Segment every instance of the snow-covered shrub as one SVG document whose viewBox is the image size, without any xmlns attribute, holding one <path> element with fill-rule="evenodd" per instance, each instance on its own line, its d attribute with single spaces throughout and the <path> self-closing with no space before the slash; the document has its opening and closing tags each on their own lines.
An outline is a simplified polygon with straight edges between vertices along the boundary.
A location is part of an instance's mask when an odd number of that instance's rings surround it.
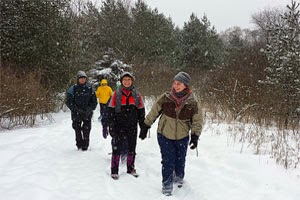
<svg viewBox="0 0 300 200">
<path fill-rule="evenodd" d="M 108 55 L 104 55 L 102 60 L 99 60 L 95 62 L 95 66 L 92 67 L 87 73 L 89 82 L 90 82 L 96 90 L 98 86 L 99 86 L 102 79 L 107 79 L 110 86 L 114 88 L 121 75 L 124 71 L 128 71 L 132 72 L 132 66 L 121 61 Z"/>
</svg>

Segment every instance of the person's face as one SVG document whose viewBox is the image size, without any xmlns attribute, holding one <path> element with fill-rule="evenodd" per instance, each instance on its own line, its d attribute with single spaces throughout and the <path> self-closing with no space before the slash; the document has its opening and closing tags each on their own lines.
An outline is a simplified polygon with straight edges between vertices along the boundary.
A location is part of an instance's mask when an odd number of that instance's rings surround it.
<svg viewBox="0 0 300 200">
<path fill-rule="evenodd" d="M 78 80 L 79 84 L 85 84 L 86 82 L 86 78 L 84 77 L 80 77 Z"/>
<path fill-rule="evenodd" d="M 130 77 L 124 76 L 126 77 L 123 77 L 122 81 L 122 85 L 127 88 L 131 86 L 133 83 L 133 81 L 131 77 Z"/>
<path fill-rule="evenodd" d="M 180 92 L 184 90 L 186 88 L 185 84 L 182 83 L 176 80 L 174 80 L 173 85 L 173 87 L 176 92 Z"/>
</svg>

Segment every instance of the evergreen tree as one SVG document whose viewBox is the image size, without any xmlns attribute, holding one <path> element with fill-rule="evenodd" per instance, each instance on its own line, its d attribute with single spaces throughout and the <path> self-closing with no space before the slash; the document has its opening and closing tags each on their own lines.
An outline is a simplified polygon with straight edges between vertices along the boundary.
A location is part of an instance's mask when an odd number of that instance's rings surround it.
<svg viewBox="0 0 300 200">
<path fill-rule="evenodd" d="M 214 28 L 210 28 L 210 23 L 207 17 L 204 15 L 201 21 L 193 14 L 191 14 L 189 22 L 185 23 L 182 32 L 181 42 L 182 50 L 183 56 L 182 54 L 182 59 L 185 66 L 191 67 L 195 67 L 210 68 L 214 67 L 222 62 L 223 46 L 222 42 L 219 38 Z"/>
<path fill-rule="evenodd" d="M 71 57 L 72 57 L 72 66 L 78 69 L 92 65 L 99 58 L 99 54 L 101 51 L 102 43 L 98 41 L 101 31 L 99 23 L 100 13 L 98 9 L 93 4 L 89 2 L 86 4 L 82 4 L 79 1 L 75 7 L 78 9 L 73 13 L 72 20 L 72 43 L 73 49 Z"/>
<path fill-rule="evenodd" d="M 45 86 L 50 87 L 56 87 L 64 78 L 66 66 L 68 65 L 69 53 L 69 25 L 66 19 L 69 7 L 68 0 L 49 0 L 45 1 L 31 0 L 0 0 L 1 18 L 0 30 L 1 40 L 1 45 L 0 49 L 1 55 L 1 63 L 23 69 L 34 71 L 39 71 L 43 77 L 42 80 Z"/>
<path fill-rule="evenodd" d="M 151 10 L 143 1 L 139 0 L 135 5 L 136 6 L 132 9 L 133 23 L 133 27 L 134 47 L 133 45 L 134 52 L 133 57 L 139 60 L 146 60 L 152 62 L 157 62 L 166 64 L 170 63 L 172 59 L 172 55 L 175 47 L 174 32 L 173 33 L 174 26 L 171 20 L 166 18 L 163 14 L 158 13 L 158 9 Z"/>
<path fill-rule="evenodd" d="M 111 47 L 115 52 L 119 58 L 126 59 L 129 57 L 127 52 L 130 51 L 131 46 L 132 42 L 132 20 L 129 15 L 129 11 L 128 9 L 121 0 L 115 1 L 117 0 L 106 0 L 103 4 L 101 8 L 100 17 L 99 19 L 100 29 L 98 32 L 99 34 L 99 38 L 98 42 L 102 44 L 103 49 L 106 50 Z"/>
<path fill-rule="evenodd" d="M 289 9 L 281 16 L 283 23 L 279 24 L 273 23 L 268 25 L 269 38 L 265 52 L 271 67 L 266 68 L 267 76 L 265 82 L 270 86 L 269 88 L 271 93 L 275 91 L 277 92 L 277 98 L 281 98 L 281 103 L 280 108 L 285 115 L 285 124 L 288 125 L 289 120 L 298 119 L 299 121 L 300 107 L 300 18 L 299 3 L 292 1 L 291 5 L 286 7 Z"/>
</svg>

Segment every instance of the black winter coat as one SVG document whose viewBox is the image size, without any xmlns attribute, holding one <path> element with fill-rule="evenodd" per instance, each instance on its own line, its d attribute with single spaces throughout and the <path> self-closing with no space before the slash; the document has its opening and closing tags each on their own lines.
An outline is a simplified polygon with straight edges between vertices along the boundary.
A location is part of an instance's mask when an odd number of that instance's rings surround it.
<svg viewBox="0 0 300 200">
<path fill-rule="evenodd" d="M 95 93 L 92 87 L 88 84 L 75 84 L 68 89 L 66 96 L 66 103 L 67 107 L 71 110 L 72 114 L 72 120 L 80 119 L 82 120 L 86 120 L 91 119 L 93 112 L 97 106 L 97 99 L 95 95 Z"/>
</svg>

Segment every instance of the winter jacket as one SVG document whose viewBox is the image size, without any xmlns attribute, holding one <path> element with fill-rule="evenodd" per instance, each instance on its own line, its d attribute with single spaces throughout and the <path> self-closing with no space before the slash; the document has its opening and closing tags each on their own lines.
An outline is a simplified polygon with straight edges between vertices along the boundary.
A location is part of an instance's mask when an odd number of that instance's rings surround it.
<svg viewBox="0 0 300 200">
<path fill-rule="evenodd" d="M 96 92 L 96 96 L 98 99 L 99 103 L 103 104 L 107 104 L 108 102 L 108 101 L 112 95 L 113 92 L 111 87 L 107 85 L 101 85 L 100 85 L 97 90 Z M 104 78 L 101 82 L 101 84 L 105 83 L 107 84 L 107 82 Z"/>
<path fill-rule="evenodd" d="M 157 132 L 163 134 L 167 138 L 173 140 L 179 140 L 184 138 L 188 136 L 191 129 L 191 134 L 195 134 L 200 136 L 202 128 L 202 124 L 203 120 L 201 110 L 198 104 L 193 95 L 191 95 L 180 104 L 182 105 L 178 108 L 176 103 L 169 92 L 165 92 L 164 94 L 159 97 L 152 107 L 152 108 L 148 114 L 145 119 L 145 125 L 151 126 L 157 118 L 161 115 L 158 125 Z"/>
<path fill-rule="evenodd" d="M 143 123 L 144 121 L 145 114 L 145 110 L 142 97 L 140 93 L 134 88 L 132 88 L 132 90 L 125 89 L 121 87 L 115 92 L 114 92 L 108 106 L 109 110 L 108 118 L 109 126 L 118 127 L 119 130 L 122 127 L 131 128 L 135 128 L 137 127 L 137 123 Z"/>
<path fill-rule="evenodd" d="M 67 107 L 71 110 L 72 114 L 72 120 L 80 118 L 81 119 L 89 119 L 92 117 L 92 113 L 95 109 L 97 105 L 97 101 L 94 90 L 93 89 L 89 84 L 75 84 L 68 89 L 66 96 L 66 103 Z"/>
</svg>

